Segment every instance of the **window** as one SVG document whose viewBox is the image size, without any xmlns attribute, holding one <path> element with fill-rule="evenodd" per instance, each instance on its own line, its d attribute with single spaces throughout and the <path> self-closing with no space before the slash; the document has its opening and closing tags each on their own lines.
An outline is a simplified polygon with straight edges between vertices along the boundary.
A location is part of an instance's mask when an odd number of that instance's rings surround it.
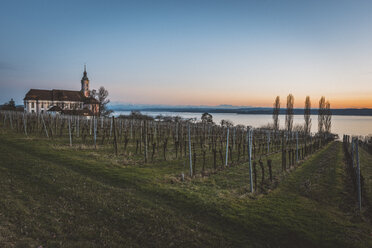
<svg viewBox="0 0 372 248">
<path fill-rule="evenodd" d="M 31 103 L 31 108 L 34 108 L 34 102 Z"/>
<path fill-rule="evenodd" d="M 44 108 L 44 103 L 41 103 L 41 108 Z"/>
</svg>

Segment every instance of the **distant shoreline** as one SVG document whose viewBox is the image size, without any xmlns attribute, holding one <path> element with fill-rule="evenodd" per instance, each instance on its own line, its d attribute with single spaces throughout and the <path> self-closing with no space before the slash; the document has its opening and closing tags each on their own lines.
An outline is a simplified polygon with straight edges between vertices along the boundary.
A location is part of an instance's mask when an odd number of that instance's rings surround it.
<svg viewBox="0 0 372 248">
<path fill-rule="evenodd" d="M 206 112 L 211 113 L 222 113 L 239 114 L 262 115 L 272 115 L 272 108 L 239 108 L 235 109 L 221 108 L 181 108 L 173 107 L 165 108 L 167 107 L 161 108 L 149 108 L 151 107 L 139 108 L 134 107 L 122 108 L 113 106 L 111 109 L 115 111 L 137 111 L 160 112 L 173 112 L 186 113 L 184 112 L 193 113 L 202 113 Z M 332 115 L 347 116 L 372 116 L 372 109 L 332 109 Z M 304 115 L 304 109 L 294 109 L 294 115 Z M 311 109 L 311 115 L 318 115 L 318 109 Z M 279 115 L 286 115 L 286 109 L 281 109 Z"/>
</svg>

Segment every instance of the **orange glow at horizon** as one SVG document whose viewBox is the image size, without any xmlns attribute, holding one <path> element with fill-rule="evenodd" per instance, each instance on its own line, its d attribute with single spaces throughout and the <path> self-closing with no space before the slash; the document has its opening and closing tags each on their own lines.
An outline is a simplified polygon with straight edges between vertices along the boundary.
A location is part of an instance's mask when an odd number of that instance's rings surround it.
<svg viewBox="0 0 372 248">
<path fill-rule="evenodd" d="M 225 92 L 221 93 L 217 92 L 209 93 L 202 91 L 185 90 L 181 93 L 178 91 L 174 91 L 177 93 L 171 93 L 172 89 L 165 91 L 160 89 L 146 88 L 133 88 L 127 91 L 127 96 L 122 98 L 123 94 L 119 90 L 111 95 L 115 100 L 135 104 L 149 104 L 172 105 L 192 105 L 196 106 L 200 105 L 209 106 L 225 105 L 261 107 L 272 107 L 276 96 L 277 95 L 269 96 L 261 94 L 252 95 L 247 92 Z M 372 108 L 372 97 L 369 97 L 369 94 L 364 94 L 361 97 L 333 95 L 328 96 L 324 94 L 326 98 L 331 104 L 331 108 Z M 295 108 L 303 108 L 306 95 L 297 95 L 293 93 L 295 100 Z M 313 108 L 317 108 L 321 95 L 312 96 L 310 95 L 312 105 L 310 106 Z M 286 95 L 280 95 L 282 109 L 286 107 Z"/>
</svg>

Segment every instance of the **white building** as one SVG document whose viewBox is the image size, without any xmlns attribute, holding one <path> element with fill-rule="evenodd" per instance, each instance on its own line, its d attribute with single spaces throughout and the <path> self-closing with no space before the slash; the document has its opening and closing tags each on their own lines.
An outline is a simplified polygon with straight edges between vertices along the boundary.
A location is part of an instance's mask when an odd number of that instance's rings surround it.
<svg viewBox="0 0 372 248">
<path fill-rule="evenodd" d="M 25 112 L 32 113 L 43 113 L 50 110 L 50 111 L 63 113 L 68 114 L 73 114 L 94 115 L 98 114 L 99 109 L 99 105 L 98 101 L 94 98 L 89 96 L 89 80 L 87 76 L 86 68 L 84 68 L 83 78 L 81 80 L 81 91 L 61 90 L 55 90 L 57 89 L 50 90 L 30 89 L 26 95 L 24 99 L 24 108 Z"/>
</svg>

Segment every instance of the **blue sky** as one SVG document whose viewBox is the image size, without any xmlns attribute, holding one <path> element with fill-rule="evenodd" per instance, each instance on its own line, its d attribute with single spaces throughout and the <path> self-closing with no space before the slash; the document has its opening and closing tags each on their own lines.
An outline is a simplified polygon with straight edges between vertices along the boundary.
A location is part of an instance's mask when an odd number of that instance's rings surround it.
<svg viewBox="0 0 372 248">
<path fill-rule="evenodd" d="M 106 87 L 113 102 L 152 104 L 190 105 L 213 105 L 224 104 L 262 106 L 271 106 L 276 95 L 280 95 L 283 101 L 288 93 L 295 94 L 295 106 L 302 107 L 306 95 L 310 95 L 315 103 L 323 94 L 329 99 L 334 107 L 372 107 L 372 1 L 216 1 L 34 1 L 0 0 L 0 103 L 7 101 L 12 96 L 19 104 L 29 88 L 79 90 L 83 67 L 86 62 L 91 83 L 91 88 Z"/>
</svg>

